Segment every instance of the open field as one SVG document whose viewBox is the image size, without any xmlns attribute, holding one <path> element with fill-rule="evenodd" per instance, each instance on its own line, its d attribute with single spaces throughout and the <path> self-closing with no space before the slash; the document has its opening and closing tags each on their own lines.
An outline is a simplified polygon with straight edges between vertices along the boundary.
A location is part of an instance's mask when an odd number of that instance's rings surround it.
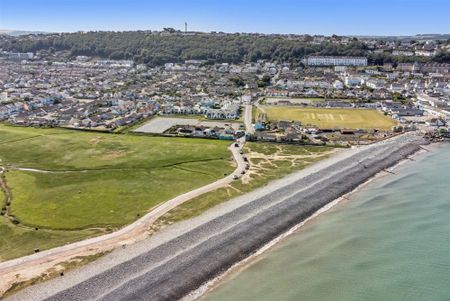
<svg viewBox="0 0 450 301">
<path fill-rule="evenodd" d="M 321 147 L 273 144 L 265 143 L 247 143 L 244 149 L 245 154 L 250 162 L 250 169 L 244 176 L 227 187 L 221 188 L 193 199 L 173 209 L 159 219 L 152 228 L 156 230 L 166 225 L 196 216 L 213 207 L 232 198 L 243 194 L 268 184 L 272 180 L 278 179 L 288 174 L 302 169 L 318 161 L 325 159 L 332 153 L 334 149 L 329 147 Z"/>
<path fill-rule="evenodd" d="M 178 125 L 204 126 L 211 127 L 221 127 L 223 128 L 226 124 L 237 130 L 241 124 L 237 122 L 219 121 L 207 121 L 199 120 L 195 118 L 191 118 L 181 117 L 183 118 L 175 117 L 157 117 L 150 120 L 146 123 L 133 131 L 137 132 L 148 133 L 161 134 L 163 133 L 172 127 Z"/>
<path fill-rule="evenodd" d="M 390 130 L 392 126 L 396 125 L 395 121 L 389 117 L 384 115 L 376 110 L 370 109 L 346 109 L 324 108 L 300 108 L 293 106 L 261 106 L 260 109 L 267 113 L 269 120 L 273 121 L 284 120 L 292 120 L 299 121 L 304 125 L 314 125 L 323 128 L 336 128 L 371 129 Z"/>
<path fill-rule="evenodd" d="M 4 175 L 13 199 L 8 214 L 15 217 L 20 221 L 20 226 L 15 226 L 3 217 L 0 226 L 1 238 L 9 242 L 0 249 L 0 258 L 10 258 L 33 252 L 34 248 L 44 249 L 108 231 L 134 221 L 155 206 L 178 195 L 214 181 L 232 172 L 231 155 L 227 148 L 228 143 L 222 141 L 176 138 L 149 137 L 95 133 L 54 129 L 45 129 L 23 128 L 0 125 L 0 165 L 10 170 Z M 25 238 L 31 243 L 23 243 Z M 21 252 L 15 252 L 19 247 Z"/>
</svg>

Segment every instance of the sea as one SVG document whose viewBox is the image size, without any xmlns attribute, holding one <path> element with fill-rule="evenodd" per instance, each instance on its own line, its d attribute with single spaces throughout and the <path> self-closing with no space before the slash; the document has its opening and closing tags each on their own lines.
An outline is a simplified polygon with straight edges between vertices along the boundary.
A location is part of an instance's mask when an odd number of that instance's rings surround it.
<svg viewBox="0 0 450 301">
<path fill-rule="evenodd" d="M 432 301 L 437 300 L 450 301 L 450 143 L 437 146 L 430 146 L 433 151 L 415 156 L 415 160 L 402 163 L 394 169 L 395 173 L 377 177 L 352 194 L 348 198 L 308 223 L 273 247 L 244 266 L 230 273 L 200 300 L 219 300 L 309 300 L 320 301 L 381 300 L 385 301 L 414 300 Z"/>
</svg>

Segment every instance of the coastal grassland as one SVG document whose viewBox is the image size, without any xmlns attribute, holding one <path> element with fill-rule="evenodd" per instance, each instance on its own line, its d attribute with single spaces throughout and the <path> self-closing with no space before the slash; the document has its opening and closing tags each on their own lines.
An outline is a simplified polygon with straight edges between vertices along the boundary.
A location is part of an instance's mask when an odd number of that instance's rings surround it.
<svg viewBox="0 0 450 301">
<path fill-rule="evenodd" d="M 364 129 L 369 129 L 390 130 L 392 126 L 396 125 L 395 121 L 389 117 L 384 115 L 376 110 L 372 109 L 352 109 L 330 108 L 306 108 L 291 106 L 260 106 L 261 110 L 267 113 L 268 119 L 271 121 L 288 120 L 300 121 L 303 125 L 314 125 L 323 128 L 341 128 Z"/>
<path fill-rule="evenodd" d="M 202 163 L 217 160 L 221 161 L 229 159 L 231 155 L 226 148 L 227 143 L 222 141 L 182 138 L 147 137 L 131 135 L 120 135 L 56 129 L 41 129 L 12 127 L 0 125 L 0 159 L 3 166 L 39 169 L 50 171 L 65 171 L 151 169 L 179 166 L 190 163 L 192 164 L 199 163 L 196 167 L 204 171 L 211 170 Z M 229 164 L 224 164 L 226 172 L 233 170 Z"/>
<path fill-rule="evenodd" d="M 202 170 L 192 163 L 185 164 L 181 167 L 171 167 L 136 170 L 97 170 L 77 172 L 55 173 L 41 173 L 11 170 L 7 175 L 7 182 L 10 187 L 13 197 L 10 214 L 15 216 L 20 222 L 33 227 L 42 227 L 52 229 L 70 230 L 97 227 L 111 227 L 116 228 L 131 222 L 146 213 L 151 208 L 166 200 L 188 191 L 196 187 L 200 187 L 223 176 L 223 174 L 214 173 L 216 166 L 221 165 L 213 162 L 209 165 L 213 172 Z"/>
<path fill-rule="evenodd" d="M 115 229 L 135 220 L 157 205 L 180 194 L 215 181 L 234 170 L 231 154 L 227 148 L 229 142 L 186 138 L 171 138 L 110 134 L 57 129 L 38 129 L 0 125 L 0 165 L 9 170 L 3 176 L 12 195 L 9 215 L 18 219 L 20 225 L 14 225 L 2 216 L 1 238 L 9 243 L 0 248 L 0 258 L 10 258 L 32 253 L 35 248 L 45 249 Z"/>
<path fill-rule="evenodd" d="M 0 262 L 11 259 L 27 255 L 33 252 L 37 247 L 41 250 L 55 247 L 80 240 L 88 237 L 92 237 L 104 233 L 98 229 L 90 229 L 75 231 L 60 231 L 41 229 L 37 230 L 33 228 L 19 226 L 12 224 L 7 218 L 0 218 Z"/>
<path fill-rule="evenodd" d="M 152 227 L 155 231 L 167 225 L 197 216 L 209 209 L 221 203 L 260 187 L 267 185 L 272 180 L 279 179 L 288 174 L 302 169 L 314 163 L 326 158 L 332 153 L 334 149 L 329 147 L 309 146 L 287 145 L 263 143 L 247 143 L 244 149 L 245 154 L 249 160 L 250 164 L 250 168 L 246 174 L 226 187 L 204 194 L 189 201 L 173 209 L 159 219 Z"/>
</svg>

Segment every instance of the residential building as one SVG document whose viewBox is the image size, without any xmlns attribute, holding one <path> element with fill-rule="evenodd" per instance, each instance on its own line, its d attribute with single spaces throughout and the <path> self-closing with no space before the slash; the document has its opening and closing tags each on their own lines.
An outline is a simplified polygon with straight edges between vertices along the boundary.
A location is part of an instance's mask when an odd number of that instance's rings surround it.
<svg viewBox="0 0 450 301">
<path fill-rule="evenodd" d="M 341 56 L 343 57 L 331 56 L 311 56 L 304 59 L 304 63 L 309 66 L 367 66 L 368 61 L 366 57 L 349 57 Z"/>
</svg>

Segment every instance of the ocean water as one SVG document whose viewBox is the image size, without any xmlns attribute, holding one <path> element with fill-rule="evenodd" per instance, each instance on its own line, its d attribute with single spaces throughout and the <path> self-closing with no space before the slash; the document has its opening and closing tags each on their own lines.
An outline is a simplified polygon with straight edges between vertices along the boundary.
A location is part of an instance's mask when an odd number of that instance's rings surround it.
<svg viewBox="0 0 450 301">
<path fill-rule="evenodd" d="M 395 170 L 396 174 L 377 178 L 352 195 L 349 200 L 324 213 L 270 250 L 242 270 L 227 276 L 221 284 L 201 299 L 210 301 L 215 300 L 331 300 L 335 301 L 364 300 L 407 300 L 450 301 L 450 144 L 436 147 L 431 154 L 419 155 L 416 162 L 399 165 Z"/>
</svg>

